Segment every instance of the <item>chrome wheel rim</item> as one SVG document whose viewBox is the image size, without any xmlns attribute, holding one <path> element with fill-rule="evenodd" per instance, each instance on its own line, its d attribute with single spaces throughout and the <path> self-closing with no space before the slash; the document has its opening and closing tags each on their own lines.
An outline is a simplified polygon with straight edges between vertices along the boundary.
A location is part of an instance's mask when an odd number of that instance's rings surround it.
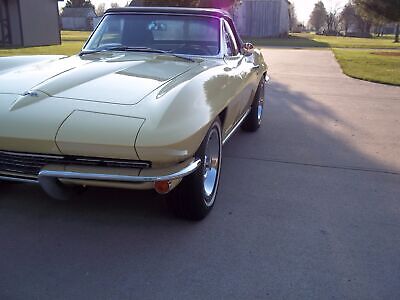
<svg viewBox="0 0 400 300">
<path fill-rule="evenodd" d="M 205 151 L 204 160 L 204 165 L 203 184 L 205 196 L 205 202 L 207 206 L 211 206 L 213 204 L 215 197 L 214 197 L 219 179 L 220 163 L 221 154 L 220 135 L 217 129 L 213 128 L 208 138 Z"/>
<path fill-rule="evenodd" d="M 262 119 L 264 108 L 264 102 L 265 93 L 264 84 L 262 84 L 259 97 L 258 101 L 257 110 L 257 119 L 259 124 L 260 124 Z"/>
</svg>

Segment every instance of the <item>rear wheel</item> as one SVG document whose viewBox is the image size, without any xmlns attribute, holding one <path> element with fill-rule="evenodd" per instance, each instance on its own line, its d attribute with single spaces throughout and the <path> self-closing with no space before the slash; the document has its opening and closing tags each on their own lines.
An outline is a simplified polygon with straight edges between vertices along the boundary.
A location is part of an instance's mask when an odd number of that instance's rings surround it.
<svg viewBox="0 0 400 300">
<path fill-rule="evenodd" d="M 192 220 L 200 220 L 206 217 L 213 207 L 215 202 L 219 183 L 221 166 L 222 144 L 221 124 L 218 118 L 212 125 L 209 130 L 199 149 L 196 154 L 196 157 L 201 159 L 201 165 L 194 173 L 184 178 L 180 184 L 172 191 L 167 196 L 167 202 L 169 207 L 175 215 L 181 218 Z"/>
<path fill-rule="evenodd" d="M 258 130 L 261 125 L 264 110 L 265 94 L 265 82 L 264 77 L 260 82 L 253 101 L 250 112 L 242 125 L 242 129 L 249 132 L 254 132 Z"/>
</svg>

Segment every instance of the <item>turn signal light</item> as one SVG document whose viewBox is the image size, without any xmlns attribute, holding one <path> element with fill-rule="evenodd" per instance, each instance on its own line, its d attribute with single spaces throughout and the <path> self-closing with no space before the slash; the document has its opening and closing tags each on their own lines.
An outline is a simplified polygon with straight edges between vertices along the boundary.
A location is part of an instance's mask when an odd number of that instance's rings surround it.
<svg viewBox="0 0 400 300">
<path fill-rule="evenodd" d="M 171 191 L 171 181 L 158 181 L 154 183 L 154 187 L 157 193 L 162 194 L 166 194 Z"/>
</svg>

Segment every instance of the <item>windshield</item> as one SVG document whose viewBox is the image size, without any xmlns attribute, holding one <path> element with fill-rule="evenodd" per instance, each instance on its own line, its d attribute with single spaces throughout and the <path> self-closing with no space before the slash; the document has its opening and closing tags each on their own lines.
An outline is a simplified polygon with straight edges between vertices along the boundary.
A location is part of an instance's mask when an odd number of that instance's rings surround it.
<svg viewBox="0 0 400 300">
<path fill-rule="evenodd" d="M 154 14 L 150 15 L 146 14 L 118 14 L 114 15 L 107 15 L 98 27 L 84 48 L 85 51 L 96 51 L 127 48 L 125 50 L 142 48 L 158 50 L 169 52 L 176 54 L 200 55 L 211 56 L 218 55 L 220 51 L 220 23 L 219 19 L 203 16 L 171 15 Z"/>
</svg>

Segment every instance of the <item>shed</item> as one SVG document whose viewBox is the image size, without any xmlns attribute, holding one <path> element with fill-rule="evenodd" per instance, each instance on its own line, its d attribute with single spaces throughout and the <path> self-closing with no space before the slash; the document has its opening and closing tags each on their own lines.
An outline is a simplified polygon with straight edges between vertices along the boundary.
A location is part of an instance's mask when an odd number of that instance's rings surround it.
<svg viewBox="0 0 400 300">
<path fill-rule="evenodd" d="M 21 46 L 37 46 L 59 44 L 61 43 L 59 21 L 58 0 L 0 0 L 0 47 Z"/>
<path fill-rule="evenodd" d="M 242 36 L 253 37 L 283 37 L 288 35 L 289 29 L 289 2 L 286 0 L 242 0 L 240 5 L 235 8 L 232 13 L 238 30 Z"/>
<path fill-rule="evenodd" d="M 61 15 L 62 28 L 65 30 L 94 30 L 94 24 L 93 20 L 97 18 L 97 16 L 93 8 L 69 8 L 65 7 Z"/>
</svg>

